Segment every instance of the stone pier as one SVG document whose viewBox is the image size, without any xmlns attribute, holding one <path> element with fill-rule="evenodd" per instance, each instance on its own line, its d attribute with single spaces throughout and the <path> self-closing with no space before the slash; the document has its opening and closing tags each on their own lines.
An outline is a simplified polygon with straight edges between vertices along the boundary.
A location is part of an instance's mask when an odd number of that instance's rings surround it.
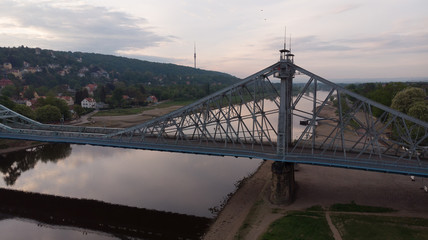
<svg viewBox="0 0 428 240">
<path fill-rule="evenodd" d="M 274 162 L 272 165 L 272 180 L 270 200 L 273 204 L 289 205 L 294 201 L 295 193 L 295 188 L 294 167 L 294 163 Z"/>
</svg>

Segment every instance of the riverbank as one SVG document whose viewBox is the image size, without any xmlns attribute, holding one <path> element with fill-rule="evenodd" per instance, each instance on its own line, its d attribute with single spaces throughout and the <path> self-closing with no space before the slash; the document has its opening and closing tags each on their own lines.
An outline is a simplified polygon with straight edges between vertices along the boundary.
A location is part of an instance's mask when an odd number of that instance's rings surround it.
<svg viewBox="0 0 428 240">
<path fill-rule="evenodd" d="M 409 176 L 364 171 L 338 168 L 316 166 L 312 165 L 299 165 L 299 170 L 295 172 L 296 183 L 298 187 L 295 202 L 289 206 L 273 205 L 269 201 L 271 173 L 270 168 L 272 162 L 266 161 L 259 169 L 231 198 L 228 203 L 207 232 L 204 239 L 252 239 L 256 240 L 266 231 L 271 223 L 283 216 L 289 211 L 296 210 L 303 210 L 316 205 L 327 207 L 337 203 L 349 203 L 353 201 L 358 204 L 371 206 L 388 207 L 398 211 L 388 215 L 392 216 L 398 216 L 428 218 L 428 194 L 421 189 L 425 183 L 421 177 L 412 182 Z"/>
<path fill-rule="evenodd" d="M 82 119 L 81 121 L 77 121 L 72 125 L 81 125 L 95 127 L 103 127 L 122 128 L 131 127 L 142 123 L 157 117 L 159 117 L 175 110 L 183 106 L 179 105 L 174 105 L 160 108 L 155 108 L 143 111 L 142 113 L 129 115 L 109 116 L 92 116 L 96 114 L 94 113 L 87 117 Z"/>
<path fill-rule="evenodd" d="M 0 154 L 4 154 L 17 151 L 24 150 L 33 147 L 35 147 L 46 144 L 48 143 L 44 143 L 35 141 L 15 140 L 5 139 L 1 139 L 0 142 L 0 146 L 2 146 L 2 148 L 0 150 Z"/>
</svg>

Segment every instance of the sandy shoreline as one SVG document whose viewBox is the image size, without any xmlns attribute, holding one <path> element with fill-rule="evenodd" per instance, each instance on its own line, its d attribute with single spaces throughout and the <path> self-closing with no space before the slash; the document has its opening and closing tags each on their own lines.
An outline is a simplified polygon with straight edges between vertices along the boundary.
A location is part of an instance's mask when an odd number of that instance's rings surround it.
<svg viewBox="0 0 428 240">
<path fill-rule="evenodd" d="M 309 165 L 299 165 L 299 171 L 295 172 L 296 183 L 298 187 L 295 202 L 288 206 L 274 205 L 269 202 L 270 184 L 271 176 L 270 167 L 272 162 L 266 160 L 259 169 L 235 194 L 230 200 L 203 239 L 233 239 L 239 234 L 242 239 L 258 239 L 267 229 L 270 223 L 284 215 L 288 210 L 302 210 L 315 205 L 320 205 L 326 207 L 336 203 L 349 203 L 354 200 L 357 204 L 365 205 L 389 207 L 399 211 L 389 215 L 428 218 L 428 194 L 420 188 L 428 183 L 428 179 L 418 178 L 412 182 L 409 176 L 338 168 Z M 239 229 L 244 223 L 249 226 L 243 231 Z M 251 210 L 253 216 L 246 217 Z"/>
</svg>

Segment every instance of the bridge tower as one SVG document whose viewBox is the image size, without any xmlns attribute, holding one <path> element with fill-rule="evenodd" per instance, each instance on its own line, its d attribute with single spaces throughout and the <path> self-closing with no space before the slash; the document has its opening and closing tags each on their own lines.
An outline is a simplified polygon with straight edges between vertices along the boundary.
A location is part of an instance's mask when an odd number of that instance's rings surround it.
<svg viewBox="0 0 428 240">
<path fill-rule="evenodd" d="M 292 143 L 292 84 L 295 72 L 295 71 L 290 64 L 294 62 L 294 56 L 289 49 L 287 50 L 284 45 L 284 49 L 280 49 L 280 68 L 278 74 L 275 75 L 275 77 L 280 78 L 281 82 L 280 95 L 280 103 L 278 127 L 277 149 L 277 153 L 282 156 L 289 152 L 288 150 Z"/>
<path fill-rule="evenodd" d="M 284 43 L 284 49 L 280 49 L 280 57 L 279 72 L 274 76 L 280 79 L 281 83 L 280 94 L 280 103 L 278 125 L 277 148 L 277 154 L 284 159 L 291 147 L 293 141 L 292 126 L 292 82 L 294 77 L 295 69 L 290 65 L 294 63 L 294 56 L 289 49 L 288 51 Z M 294 163 L 278 162 L 274 162 L 272 166 L 272 183 L 270 200 L 275 204 L 289 204 L 293 202 L 294 198 L 295 190 L 294 167 Z"/>
</svg>

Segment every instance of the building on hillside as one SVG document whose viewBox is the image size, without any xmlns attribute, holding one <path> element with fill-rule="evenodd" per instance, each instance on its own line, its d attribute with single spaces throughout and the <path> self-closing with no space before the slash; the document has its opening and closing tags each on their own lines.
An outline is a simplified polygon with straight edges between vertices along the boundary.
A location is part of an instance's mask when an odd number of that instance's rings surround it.
<svg viewBox="0 0 428 240">
<path fill-rule="evenodd" d="M 156 97 L 154 96 L 150 96 L 145 100 L 149 103 L 158 103 L 158 101 Z"/>
<path fill-rule="evenodd" d="M 97 102 L 96 105 L 97 110 L 98 109 L 102 109 L 109 108 L 109 104 L 102 102 Z"/>
<path fill-rule="evenodd" d="M 94 92 L 97 88 L 97 84 L 89 84 L 86 86 L 85 87 L 87 90 L 89 95 L 93 96 L 94 94 Z"/>
<path fill-rule="evenodd" d="M 8 62 L 7 62 L 3 64 L 3 68 L 6 70 L 11 70 L 12 68 L 12 64 Z"/>
<path fill-rule="evenodd" d="M 81 101 L 81 106 L 84 108 L 94 108 L 96 107 L 96 103 L 95 99 L 91 98 L 86 98 Z"/>
<path fill-rule="evenodd" d="M 20 70 L 16 69 L 13 69 L 9 72 L 12 74 L 17 78 L 20 79 L 22 79 L 22 72 L 21 74 Z"/>
<path fill-rule="evenodd" d="M 7 86 L 9 85 L 13 85 L 13 82 L 11 80 L 4 78 L 0 80 L 0 89 L 2 89 Z"/>
<path fill-rule="evenodd" d="M 68 104 L 66 105 L 70 106 L 74 105 L 74 99 L 70 96 L 60 96 L 56 98 L 58 98 L 63 100 Z"/>
</svg>

